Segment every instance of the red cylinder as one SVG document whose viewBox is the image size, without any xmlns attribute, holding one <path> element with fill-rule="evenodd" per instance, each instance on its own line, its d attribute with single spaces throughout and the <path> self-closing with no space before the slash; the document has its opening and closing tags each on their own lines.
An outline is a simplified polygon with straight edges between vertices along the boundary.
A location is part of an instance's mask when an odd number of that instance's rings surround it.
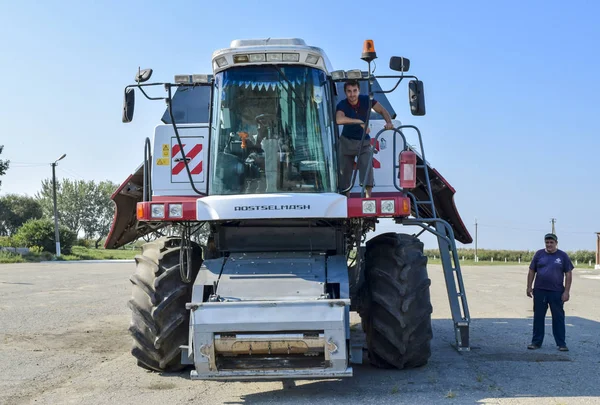
<svg viewBox="0 0 600 405">
<path fill-rule="evenodd" d="M 408 150 L 400 153 L 399 158 L 400 164 L 399 177 L 400 183 L 400 187 L 404 189 L 414 189 L 416 186 L 416 173 L 417 157 L 415 152 Z"/>
</svg>

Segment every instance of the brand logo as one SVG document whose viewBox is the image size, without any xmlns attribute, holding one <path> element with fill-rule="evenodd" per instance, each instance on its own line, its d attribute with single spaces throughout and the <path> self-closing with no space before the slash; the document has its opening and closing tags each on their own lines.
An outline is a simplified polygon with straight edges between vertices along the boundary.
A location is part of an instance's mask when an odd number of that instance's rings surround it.
<svg viewBox="0 0 600 405">
<path fill-rule="evenodd" d="M 387 147 L 387 142 L 385 138 L 381 138 L 380 143 L 380 148 L 381 150 L 385 150 Z"/>
<path fill-rule="evenodd" d="M 257 205 L 253 206 L 235 206 L 234 209 L 236 211 L 256 211 L 279 210 L 310 210 L 310 205 Z"/>
<path fill-rule="evenodd" d="M 560 258 L 556 258 L 555 263 L 560 264 L 562 264 L 562 262 Z"/>
</svg>

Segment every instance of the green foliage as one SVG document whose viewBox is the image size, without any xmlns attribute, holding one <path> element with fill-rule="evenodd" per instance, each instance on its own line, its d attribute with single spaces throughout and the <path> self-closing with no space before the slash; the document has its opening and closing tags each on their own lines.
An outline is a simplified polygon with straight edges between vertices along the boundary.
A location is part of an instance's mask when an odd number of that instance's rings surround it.
<svg viewBox="0 0 600 405">
<path fill-rule="evenodd" d="M 593 264 L 595 261 L 595 252 L 592 251 L 578 250 L 576 251 L 566 252 L 570 255 L 569 256 L 573 262 L 578 261 L 579 263 L 592 261 Z"/>
<path fill-rule="evenodd" d="M 0 176 L 4 175 L 8 169 L 9 167 L 10 161 L 8 160 L 0 160 Z M 3 148 L 5 146 L 1 145 L 0 146 L 0 154 L 2 154 Z M 1 185 L 1 179 L 0 181 L 0 187 Z"/>
<path fill-rule="evenodd" d="M 97 184 L 94 183 L 90 185 L 90 191 L 87 197 L 88 207 L 82 221 L 82 226 L 87 238 L 91 238 L 95 239 L 94 247 L 98 248 L 101 240 L 108 235 L 114 215 L 114 204 L 110 197 L 118 186 L 110 181 L 104 181 Z"/>
<path fill-rule="evenodd" d="M 39 203 L 35 198 L 22 195 L 13 194 L 10 194 L 0 197 L 0 235 L 7 236 L 14 235 L 21 226 L 28 220 L 41 218 L 43 214 L 41 205 Z"/>
<path fill-rule="evenodd" d="M 13 238 L 6 236 L 0 236 L 0 247 L 18 247 L 13 239 Z"/>
<path fill-rule="evenodd" d="M 77 241 L 76 245 L 82 247 L 89 248 L 93 246 L 94 245 L 94 241 L 84 238 L 78 238 Z"/>
<path fill-rule="evenodd" d="M 21 263 L 26 261 L 20 254 L 4 251 L 0 251 L 0 263 Z"/>
<path fill-rule="evenodd" d="M 509 262 L 519 262 L 519 258 L 522 263 L 530 263 L 536 251 L 514 250 L 500 250 L 478 249 L 477 254 L 480 261 L 490 262 L 493 257 L 495 262 L 504 262 L 505 258 Z M 576 251 L 570 251 L 566 252 L 575 264 L 576 259 L 580 263 L 588 263 L 590 260 L 595 263 L 595 251 L 578 250 Z M 458 255 L 462 260 L 463 256 L 467 260 L 473 260 L 475 256 L 475 249 L 457 249 Z M 427 249 L 424 254 L 429 258 L 435 257 L 439 259 L 440 255 L 438 249 Z"/>
<path fill-rule="evenodd" d="M 31 247 L 35 246 L 39 247 L 46 252 L 56 253 L 54 222 L 48 219 L 28 220 L 18 231 L 13 239 L 18 244 L 23 247 Z M 76 234 L 64 226 L 59 227 L 61 247 L 61 253 L 69 254 L 76 240 Z"/>
<path fill-rule="evenodd" d="M 65 226 L 77 234 L 82 229 L 82 221 L 86 208 L 86 195 L 89 189 L 88 182 L 81 180 L 62 179 L 57 181 L 56 187 L 57 203 L 57 209 L 60 224 Z M 42 180 L 42 190 L 36 194 L 36 196 L 42 207 L 45 217 L 50 218 L 54 218 L 53 184 L 51 179 Z"/>
<path fill-rule="evenodd" d="M 30 253 L 38 254 L 43 252 L 43 248 L 40 246 L 30 246 L 29 249 Z"/>
<path fill-rule="evenodd" d="M 117 185 L 109 181 L 104 181 L 97 183 L 93 181 L 63 179 L 57 182 L 57 209 L 61 223 L 76 233 L 83 231 L 87 239 L 94 239 L 95 246 L 98 247 L 101 239 L 107 236 L 114 216 L 114 204 L 110 198 Z M 47 217 L 53 217 L 53 185 L 51 179 L 42 181 L 42 189 L 36 195 Z"/>
</svg>

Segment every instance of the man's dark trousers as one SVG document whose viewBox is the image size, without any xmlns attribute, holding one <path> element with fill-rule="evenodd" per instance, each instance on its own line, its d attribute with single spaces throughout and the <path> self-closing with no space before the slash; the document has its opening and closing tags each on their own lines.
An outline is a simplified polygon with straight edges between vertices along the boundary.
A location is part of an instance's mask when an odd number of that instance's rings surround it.
<svg viewBox="0 0 600 405">
<path fill-rule="evenodd" d="M 556 344 L 560 347 L 566 346 L 565 339 L 565 319 L 564 304 L 562 300 L 562 292 L 537 289 L 534 289 L 533 293 L 534 309 L 533 334 L 532 344 L 541 346 L 543 342 L 545 331 L 545 319 L 548 307 L 549 305 L 552 315 L 552 330 Z"/>
</svg>

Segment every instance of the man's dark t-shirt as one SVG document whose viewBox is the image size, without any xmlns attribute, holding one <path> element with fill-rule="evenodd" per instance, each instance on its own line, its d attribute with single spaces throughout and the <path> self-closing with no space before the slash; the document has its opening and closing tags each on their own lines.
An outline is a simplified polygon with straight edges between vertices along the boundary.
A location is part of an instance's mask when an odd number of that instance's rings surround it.
<svg viewBox="0 0 600 405">
<path fill-rule="evenodd" d="M 365 122 L 368 114 L 369 95 L 359 95 L 357 105 L 352 106 L 347 99 L 341 100 L 336 107 L 336 111 L 343 111 L 346 117 L 354 119 L 359 119 Z M 360 124 L 346 124 L 343 128 L 341 135 L 350 139 L 361 140 L 363 133 L 363 129 Z M 372 107 L 376 105 L 378 101 L 374 100 L 372 102 Z M 366 133 L 365 140 L 369 140 L 370 136 Z"/>
<path fill-rule="evenodd" d="M 564 251 L 558 250 L 553 253 L 549 253 L 544 249 L 540 249 L 535 254 L 529 268 L 536 272 L 534 288 L 537 289 L 562 292 L 564 289 L 563 282 L 565 273 L 572 271 L 574 267 L 569 257 Z"/>
</svg>

